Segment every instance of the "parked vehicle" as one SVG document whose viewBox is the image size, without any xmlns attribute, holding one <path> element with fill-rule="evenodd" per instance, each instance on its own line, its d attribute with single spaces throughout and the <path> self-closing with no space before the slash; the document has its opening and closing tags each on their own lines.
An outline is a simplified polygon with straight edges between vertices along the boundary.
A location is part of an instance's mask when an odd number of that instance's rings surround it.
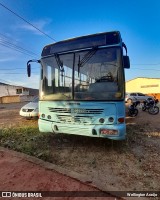
<svg viewBox="0 0 160 200">
<path fill-rule="evenodd" d="M 42 51 L 40 60 L 29 60 L 27 63 L 28 78 L 31 76 L 31 62 L 38 62 L 41 66 L 40 94 L 39 113 L 40 113 L 38 123 L 40 133 L 41 132 L 52 132 L 58 134 L 71 134 L 110 139 L 113 140 L 124 140 L 126 136 L 125 109 L 124 97 L 125 95 L 125 80 L 124 73 L 125 69 L 130 68 L 129 56 L 127 56 L 127 47 L 122 40 L 121 35 L 119 31 L 114 31 L 112 32 L 98 33 L 65 40 L 45 46 Z M 111 80 L 115 82 L 110 82 Z"/>
<path fill-rule="evenodd" d="M 138 93 L 134 92 L 135 93 L 126 93 L 125 100 L 125 102 L 130 103 L 131 103 L 135 100 L 142 102 L 148 99 L 148 98 L 152 98 L 153 100 L 153 97 L 151 96 L 146 95 L 142 93 Z"/>
<path fill-rule="evenodd" d="M 159 107 L 157 105 L 158 101 L 159 103 L 158 99 L 155 99 L 149 98 L 143 102 L 142 111 L 146 111 L 147 110 L 150 114 L 155 115 L 159 113 Z"/>
<path fill-rule="evenodd" d="M 33 101 L 27 104 L 21 108 L 19 114 L 23 117 L 27 118 L 27 119 L 35 117 L 38 117 L 39 110 L 38 107 L 39 97 L 35 97 L 37 98 L 33 99 Z"/>
<path fill-rule="evenodd" d="M 128 108 L 128 114 L 129 116 L 134 117 L 138 115 L 138 109 L 136 108 L 138 104 L 139 106 L 140 102 L 141 101 L 136 101 L 132 103 Z"/>
</svg>

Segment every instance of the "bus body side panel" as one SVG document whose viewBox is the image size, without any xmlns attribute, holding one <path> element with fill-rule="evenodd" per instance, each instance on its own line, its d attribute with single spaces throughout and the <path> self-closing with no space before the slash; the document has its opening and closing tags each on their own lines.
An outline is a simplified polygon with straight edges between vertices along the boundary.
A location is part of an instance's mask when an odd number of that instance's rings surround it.
<svg viewBox="0 0 160 200">
<path fill-rule="evenodd" d="M 39 124 L 39 130 L 42 132 L 49 132 L 60 133 L 80 135 L 95 137 L 110 138 L 108 139 L 120 140 L 125 139 L 126 131 L 126 127 L 124 119 L 125 119 L 125 106 L 124 101 L 116 102 L 79 102 L 53 101 L 39 101 L 39 107 L 40 117 L 38 122 Z"/>
</svg>

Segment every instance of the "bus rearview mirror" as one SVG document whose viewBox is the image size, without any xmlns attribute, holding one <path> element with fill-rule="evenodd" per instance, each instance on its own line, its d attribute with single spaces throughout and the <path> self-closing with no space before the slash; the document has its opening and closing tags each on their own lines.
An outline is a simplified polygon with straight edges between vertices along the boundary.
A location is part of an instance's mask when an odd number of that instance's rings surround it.
<svg viewBox="0 0 160 200">
<path fill-rule="evenodd" d="M 27 72 L 29 78 L 31 75 L 31 65 L 29 64 L 27 64 Z"/>
<path fill-rule="evenodd" d="M 129 69 L 130 67 L 130 61 L 129 56 L 123 56 L 123 64 L 124 68 Z"/>
</svg>

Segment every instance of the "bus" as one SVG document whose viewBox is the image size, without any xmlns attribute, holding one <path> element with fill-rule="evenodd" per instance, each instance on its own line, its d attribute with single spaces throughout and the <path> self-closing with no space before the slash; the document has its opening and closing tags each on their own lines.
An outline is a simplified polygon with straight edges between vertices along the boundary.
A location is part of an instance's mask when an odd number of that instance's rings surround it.
<svg viewBox="0 0 160 200">
<path fill-rule="evenodd" d="M 40 63 L 41 69 L 40 81 L 39 114 L 38 124 L 40 132 L 52 132 L 58 134 L 70 134 L 104 138 L 115 140 L 124 140 L 126 136 L 125 111 L 125 68 L 130 68 L 129 56 L 127 54 L 127 48 L 122 39 L 119 31 L 112 31 L 83 36 L 61 41 L 45 46 L 42 51 L 40 60 L 29 60 L 27 63 L 27 68 L 28 76 L 31 77 L 31 66 L 30 62 L 36 62 Z"/>
</svg>

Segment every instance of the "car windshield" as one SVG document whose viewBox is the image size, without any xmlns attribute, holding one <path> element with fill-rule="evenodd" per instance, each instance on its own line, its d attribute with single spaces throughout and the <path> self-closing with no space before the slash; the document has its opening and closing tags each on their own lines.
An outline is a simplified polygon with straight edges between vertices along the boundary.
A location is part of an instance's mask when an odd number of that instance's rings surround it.
<svg viewBox="0 0 160 200">
<path fill-rule="evenodd" d="M 32 101 L 32 102 L 37 103 L 39 101 L 39 97 L 35 97 Z"/>
</svg>

